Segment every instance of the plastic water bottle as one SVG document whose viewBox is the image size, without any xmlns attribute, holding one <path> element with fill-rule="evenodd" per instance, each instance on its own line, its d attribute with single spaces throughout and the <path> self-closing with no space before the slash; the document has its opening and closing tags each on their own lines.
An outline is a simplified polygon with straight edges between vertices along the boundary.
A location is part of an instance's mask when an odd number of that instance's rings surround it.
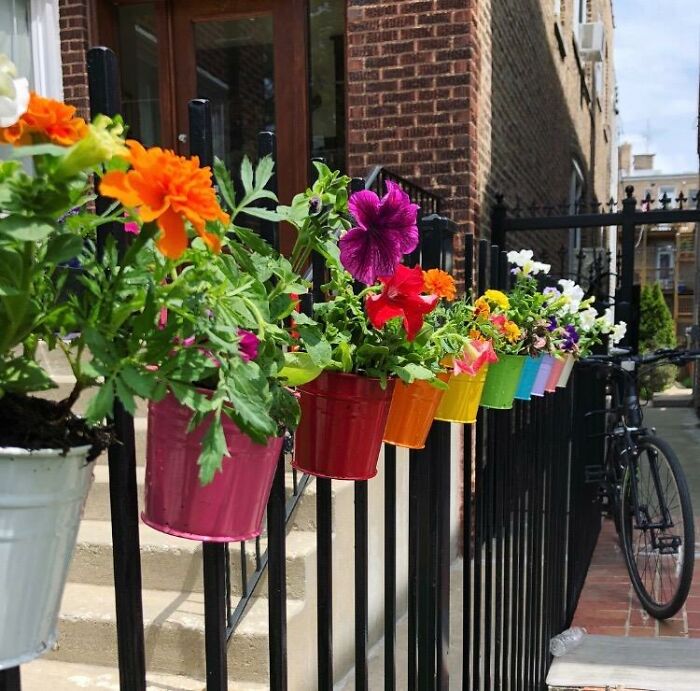
<svg viewBox="0 0 700 691">
<path fill-rule="evenodd" d="M 556 636 L 551 639 L 549 649 L 551 654 L 557 658 L 573 650 L 581 644 L 586 634 L 586 630 L 580 627 L 572 627 Z"/>
</svg>

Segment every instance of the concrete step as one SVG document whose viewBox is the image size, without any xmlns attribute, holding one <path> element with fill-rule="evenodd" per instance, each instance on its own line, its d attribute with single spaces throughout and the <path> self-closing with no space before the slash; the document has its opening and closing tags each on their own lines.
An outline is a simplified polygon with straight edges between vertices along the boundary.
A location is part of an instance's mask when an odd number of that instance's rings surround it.
<svg viewBox="0 0 700 691">
<path fill-rule="evenodd" d="M 139 525 L 143 587 L 148 590 L 160 590 L 180 592 L 202 592 L 202 543 L 172 536 L 156 531 L 143 523 Z M 113 561 L 111 523 L 104 521 L 83 520 L 79 529 L 78 542 L 69 573 L 69 582 L 80 584 L 104 585 L 113 583 Z M 316 543 L 316 534 L 293 530 L 287 537 L 287 585 L 289 597 L 303 598 L 305 594 L 307 573 L 315 553 Z M 240 543 L 233 543 L 231 547 L 230 569 L 232 594 L 237 597 L 242 592 L 241 573 Z M 255 552 L 254 541 L 246 542 L 245 552 L 248 576 L 255 570 Z M 261 539 L 261 553 L 267 548 L 266 540 Z M 265 594 L 266 588 L 259 591 Z"/>
<path fill-rule="evenodd" d="M 147 668 L 153 672 L 204 680 L 206 671 L 205 664 L 203 596 L 199 593 L 186 594 L 159 590 L 143 590 L 143 601 Z M 116 619 L 114 608 L 114 591 L 110 585 L 100 586 L 68 583 L 64 594 L 58 628 L 59 636 L 57 649 L 48 654 L 47 658 L 56 661 L 116 668 L 117 664 Z M 238 681 L 266 684 L 268 676 L 268 602 L 264 597 L 253 600 L 228 647 L 229 677 Z M 306 606 L 304 602 L 290 598 L 286 604 L 292 652 L 304 639 L 295 622 Z"/>
<path fill-rule="evenodd" d="M 109 490 L 109 474 L 106 462 L 106 453 L 95 466 L 94 477 L 94 482 L 87 499 L 83 518 L 89 520 L 111 521 Z M 312 532 L 316 530 L 316 482 L 312 479 L 306 487 L 302 496 L 299 500 L 290 526 L 291 530 L 299 530 L 307 532 Z M 137 430 L 137 446 L 142 453 L 137 452 L 137 463 L 142 463 L 136 468 L 139 508 L 140 513 L 143 509 L 143 490 L 145 478 L 145 441 L 140 445 L 138 441 L 141 432 Z M 334 499 L 343 492 L 352 492 L 353 482 L 333 482 L 332 487 L 332 492 Z M 293 488 L 292 470 L 288 468 L 285 479 L 287 500 L 292 496 Z M 301 473 L 299 477 L 300 483 L 302 478 Z"/>
<path fill-rule="evenodd" d="M 77 663 L 68 663 L 41 658 L 22 666 L 21 671 L 22 691 L 60 691 L 95 690 L 120 691 L 118 669 Z M 148 673 L 146 691 L 205 691 L 206 685 L 204 681 L 180 676 Z M 254 684 L 229 684 L 229 689 L 236 689 L 240 691 L 258 691 L 264 687 Z"/>
</svg>

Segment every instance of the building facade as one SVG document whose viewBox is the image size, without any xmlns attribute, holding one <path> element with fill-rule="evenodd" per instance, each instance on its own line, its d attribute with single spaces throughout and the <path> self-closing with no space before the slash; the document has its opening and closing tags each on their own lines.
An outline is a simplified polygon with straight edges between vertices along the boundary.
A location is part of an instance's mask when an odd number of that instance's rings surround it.
<svg viewBox="0 0 700 691">
<path fill-rule="evenodd" d="M 676 325 L 676 333 L 679 344 L 685 344 L 686 329 L 694 323 L 694 309 L 696 270 L 696 223 L 639 226 L 635 253 L 635 282 L 641 285 L 659 283 Z M 624 198 L 624 189 L 629 186 L 633 186 L 638 208 L 646 210 L 666 208 L 694 207 L 698 200 L 699 180 L 697 172 L 675 173 L 665 173 L 654 169 L 654 154 L 633 154 L 630 143 L 623 143 L 619 149 L 619 165 L 620 177 L 618 198 Z"/>
<path fill-rule="evenodd" d="M 82 112 L 88 111 L 85 51 L 90 45 L 109 45 L 120 58 L 123 111 L 133 136 L 187 153 L 187 99 L 206 96 L 213 104 L 216 153 L 235 168 L 243 154 L 255 155 L 255 134 L 262 128 L 277 130 L 279 190 L 284 202 L 307 183 L 310 157 L 319 155 L 355 176 L 366 176 L 376 166 L 383 166 L 442 197 L 444 211 L 458 223 L 460 231 L 488 235 L 490 209 L 496 193 L 503 193 L 510 204 L 570 205 L 573 210 L 579 200 L 605 202 L 611 195 L 615 125 L 614 68 L 612 56 L 613 14 L 609 0 L 194 0 L 0 0 L 0 11 L 14 18 L 9 32 L 0 29 L 0 50 L 21 56 L 20 67 L 37 77 L 51 71 L 49 94 L 62 94 Z M 554 242 L 539 241 L 541 253 L 570 244 L 564 234 Z M 46 93 L 46 81 L 34 78 L 35 87 Z"/>
</svg>

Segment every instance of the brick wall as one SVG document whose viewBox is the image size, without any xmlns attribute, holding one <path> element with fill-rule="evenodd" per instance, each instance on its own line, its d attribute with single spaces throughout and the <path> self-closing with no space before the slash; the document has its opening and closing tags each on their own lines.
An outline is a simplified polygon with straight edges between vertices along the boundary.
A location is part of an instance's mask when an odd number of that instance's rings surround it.
<svg viewBox="0 0 700 691">
<path fill-rule="evenodd" d="M 475 231 L 478 214 L 476 189 L 476 102 L 479 67 L 478 46 L 474 40 L 475 0 L 348 0 L 347 17 L 348 167 L 351 175 L 362 176 L 374 165 L 384 165 L 445 199 L 444 211 L 458 223 L 462 233 Z M 462 243 L 458 239 L 456 256 L 460 257 Z"/>
<path fill-rule="evenodd" d="M 87 0 L 59 0 L 59 14 L 62 60 L 63 64 L 63 84 L 65 101 L 77 107 L 82 116 L 87 117 L 89 113 L 89 106 L 85 57 L 89 41 L 89 16 Z"/>
<path fill-rule="evenodd" d="M 577 160 L 586 177 L 587 197 L 608 200 L 611 176 L 610 156 L 614 123 L 614 92 L 612 60 L 605 61 L 605 91 L 599 95 L 601 108 L 589 101 L 593 71 L 579 61 L 573 38 L 572 2 L 562 1 L 562 14 L 557 21 L 551 0 L 479 0 L 479 39 L 482 57 L 478 119 L 479 174 L 478 183 L 482 211 L 481 230 L 488 228 L 488 212 L 497 192 L 505 193 L 509 205 L 560 205 L 568 202 L 573 158 Z M 568 243 L 567 234 L 562 232 L 555 235 L 539 233 L 511 239 L 511 246 L 531 246 L 557 264 L 557 251 Z M 589 18 L 600 18 L 605 22 L 610 59 L 612 55 L 612 17 L 609 0 L 589 0 Z M 595 130 L 591 127 L 592 115 L 595 119 Z"/>
</svg>

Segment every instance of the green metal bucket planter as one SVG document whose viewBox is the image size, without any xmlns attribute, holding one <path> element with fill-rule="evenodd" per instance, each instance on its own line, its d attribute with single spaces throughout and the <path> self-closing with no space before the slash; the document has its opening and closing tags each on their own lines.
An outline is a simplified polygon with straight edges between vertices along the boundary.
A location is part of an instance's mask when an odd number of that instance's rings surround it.
<svg viewBox="0 0 700 691">
<path fill-rule="evenodd" d="M 485 408 L 506 410 L 512 408 L 515 395 L 519 383 L 526 357 L 519 355 L 500 354 L 497 362 L 490 365 L 480 405 Z"/>
</svg>

